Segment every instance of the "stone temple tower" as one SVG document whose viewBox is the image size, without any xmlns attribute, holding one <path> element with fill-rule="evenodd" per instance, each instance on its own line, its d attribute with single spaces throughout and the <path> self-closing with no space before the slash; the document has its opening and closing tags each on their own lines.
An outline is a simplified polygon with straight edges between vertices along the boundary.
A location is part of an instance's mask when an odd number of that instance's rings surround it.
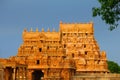
<svg viewBox="0 0 120 80">
<path fill-rule="evenodd" d="M 86 73 L 93 72 L 106 72 L 107 68 L 106 58 L 106 54 L 105 51 L 100 52 L 99 45 L 98 46 L 96 39 L 95 41 L 94 33 L 93 24 L 92 22 L 86 23 L 62 23 L 61 21 L 60 25 L 61 41 L 61 43 L 66 52 L 66 56 L 72 58 L 75 62 L 76 72 L 88 72 Z"/>
<path fill-rule="evenodd" d="M 25 68 L 26 72 L 25 74 L 27 75 L 28 80 L 71 80 L 73 76 L 83 73 L 108 73 L 107 62 L 106 54 L 105 51 L 100 52 L 99 46 L 96 40 L 95 41 L 93 24 L 92 22 L 84 23 L 66 23 L 60 22 L 59 29 L 59 31 L 55 31 L 54 28 L 51 32 L 49 28 L 48 31 L 44 31 L 44 29 L 43 28 L 40 32 L 37 28 L 34 32 L 31 28 L 29 32 L 25 29 L 23 32 L 22 39 L 23 37 L 23 42 L 18 49 L 18 51 L 17 55 L 10 58 L 11 62 L 15 62 L 20 64 L 23 65 L 27 65 L 27 68 Z M 14 78 L 17 80 L 23 78 L 22 80 L 25 78 L 18 75 L 16 78 L 16 74 L 22 74 L 20 75 L 24 76 L 23 74 L 19 73 L 21 69 L 16 73 L 15 71 L 14 76 L 15 74 Z"/>
</svg>

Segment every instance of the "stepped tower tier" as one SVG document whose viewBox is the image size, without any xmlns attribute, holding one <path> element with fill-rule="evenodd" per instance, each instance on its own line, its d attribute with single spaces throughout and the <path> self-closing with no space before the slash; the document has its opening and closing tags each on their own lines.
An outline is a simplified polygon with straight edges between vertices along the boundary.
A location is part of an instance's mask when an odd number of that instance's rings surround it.
<svg viewBox="0 0 120 80">
<path fill-rule="evenodd" d="M 18 49 L 18 53 L 14 60 L 19 63 L 28 65 L 28 68 L 29 80 L 33 79 L 31 78 L 37 79 L 34 74 L 39 73 L 41 73 L 41 77 L 39 79 L 47 80 L 50 79 L 65 80 L 70 80 L 72 76 L 78 73 L 99 73 L 104 72 L 102 73 L 108 72 L 107 65 L 107 60 L 105 51 L 103 51 L 101 52 L 98 44 L 94 37 L 94 33 L 93 22 L 85 23 L 66 23 L 60 22 L 60 28 L 58 32 L 53 29 L 53 31 L 49 31 L 51 30 L 48 27 L 48 31 L 45 32 L 43 28 L 42 29 L 40 32 L 37 28 L 35 32 L 34 30 L 33 32 L 32 27 L 30 31 L 27 31 L 26 28 L 23 32 L 22 39 L 23 37 L 23 42 L 19 48 Z"/>
<path fill-rule="evenodd" d="M 72 57 L 75 62 L 76 67 L 76 71 L 81 72 L 87 72 L 91 71 L 94 72 L 94 71 L 96 72 L 107 71 L 107 66 L 106 55 L 105 57 L 106 53 L 104 51 L 101 53 L 99 48 L 99 44 L 98 46 L 96 39 L 95 41 L 94 35 L 93 22 L 85 23 L 64 23 L 60 22 L 60 27 L 61 39 L 61 43 L 64 48 L 66 51 L 66 52 L 67 57 Z M 103 56 L 104 54 L 104 58 Z"/>
</svg>

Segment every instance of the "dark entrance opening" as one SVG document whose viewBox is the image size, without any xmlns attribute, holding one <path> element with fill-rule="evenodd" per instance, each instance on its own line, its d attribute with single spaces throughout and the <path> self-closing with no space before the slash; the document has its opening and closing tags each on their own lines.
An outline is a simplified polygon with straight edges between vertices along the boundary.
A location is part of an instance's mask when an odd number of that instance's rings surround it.
<svg viewBox="0 0 120 80">
<path fill-rule="evenodd" d="M 42 80 L 41 77 L 44 77 L 44 73 L 40 70 L 35 70 L 32 74 L 32 80 Z"/>
<path fill-rule="evenodd" d="M 13 71 L 12 67 L 6 67 L 5 71 L 6 71 L 5 79 L 8 80 L 13 80 L 13 79 L 12 75 Z"/>
</svg>

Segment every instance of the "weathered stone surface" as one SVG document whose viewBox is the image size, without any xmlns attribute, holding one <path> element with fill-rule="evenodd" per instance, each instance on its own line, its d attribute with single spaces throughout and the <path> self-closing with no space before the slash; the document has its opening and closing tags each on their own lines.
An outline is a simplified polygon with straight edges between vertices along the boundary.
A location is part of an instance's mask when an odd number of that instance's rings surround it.
<svg viewBox="0 0 120 80">
<path fill-rule="evenodd" d="M 10 80 L 19 79 L 23 79 L 28 78 L 28 80 L 54 80 L 52 79 L 59 80 L 70 80 L 74 78 L 77 74 L 84 73 L 107 73 L 109 72 L 107 66 L 107 60 L 105 51 L 100 52 L 99 46 L 96 41 L 94 35 L 93 23 L 92 22 L 86 23 L 64 23 L 60 22 L 60 28 L 58 32 L 57 32 L 53 29 L 54 30 L 52 32 L 51 33 L 49 28 L 48 31 L 45 32 L 43 28 L 41 32 L 37 28 L 35 32 L 31 29 L 32 30 L 28 31 L 25 29 L 23 32 L 22 39 L 23 37 L 23 42 L 18 49 L 18 52 L 16 56 L 13 56 L 8 59 L 1 59 L 2 62 L 5 66 L 5 73 L 8 74 L 5 80 L 8 80 L 8 78 L 12 79 Z M 14 76 L 13 77 L 8 77 L 10 76 Z"/>
<path fill-rule="evenodd" d="M 3 66 L 0 62 L 0 80 L 1 80 L 5 79 L 3 78 L 4 76 L 4 71 Z"/>
</svg>

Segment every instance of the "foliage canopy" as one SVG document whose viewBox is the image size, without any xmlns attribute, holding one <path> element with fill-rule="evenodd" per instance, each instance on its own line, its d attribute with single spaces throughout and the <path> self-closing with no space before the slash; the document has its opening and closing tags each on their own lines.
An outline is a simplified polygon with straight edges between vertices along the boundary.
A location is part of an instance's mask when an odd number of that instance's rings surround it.
<svg viewBox="0 0 120 80">
<path fill-rule="evenodd" d="M 120 67 L 116 62 L 112 61 L 108 61 L 107 64 L 108 62 L 108 68 L 111 73 L 120 73 Z"/>
<path fill-rule="evenodd" d="M 98 2 L 99 2 L 101 6 L 96 8 L 95 6 L 92 10 L 93 10 L 93 17 L 100 16 L 101 16 L 102 20 L 106 22 L 104 23 L 106 23 L 110 25 L 109 29 L 112 30 L 116 28 L 119 24 L 120 16 L 120 0 L 98 0 Z"/>
</svg>

